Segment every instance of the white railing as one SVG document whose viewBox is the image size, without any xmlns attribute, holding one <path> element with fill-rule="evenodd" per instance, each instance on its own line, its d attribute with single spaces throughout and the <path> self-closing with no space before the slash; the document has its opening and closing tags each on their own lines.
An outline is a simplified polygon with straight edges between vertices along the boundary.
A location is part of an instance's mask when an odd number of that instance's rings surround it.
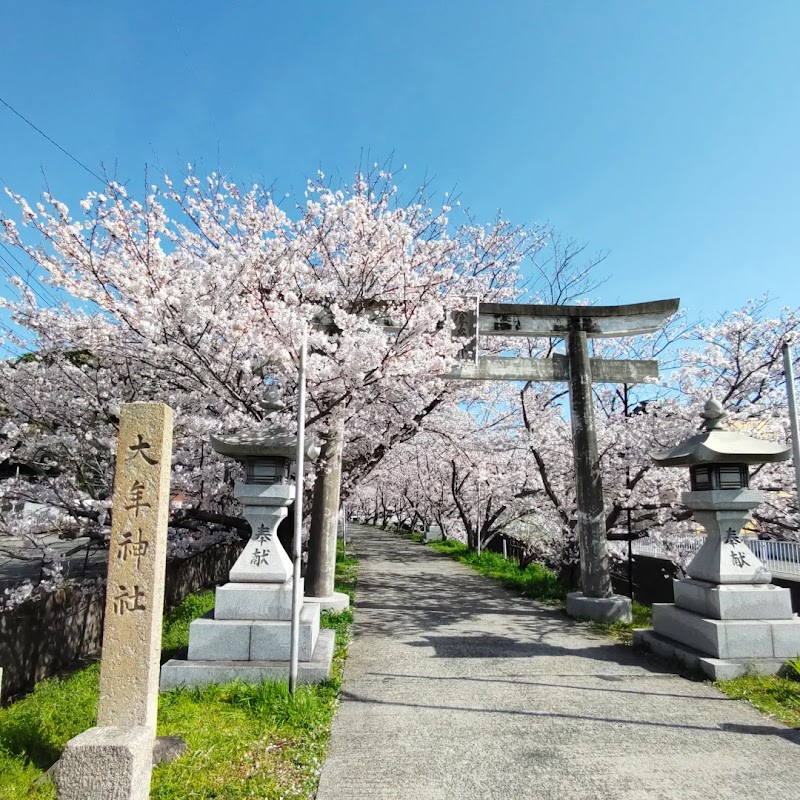
<svg viewBox="0 0 800 800">
<path fill-rule="evenodd" d="M 744 541 L 750 549 L 765 565 L 772 573 L 781 574 L 800 575 L 800 543 L 791 541 L 769 540 L 760 540 L 755 537 L 745 537 Z M 665 549 L 662 544 L 647 537 L 632 542 L 632 550 L 635 555 L 651 556 L 658 558 L 668 558 Z M 680 549 L 697 552 L 705 540 L 705 536 L 689 536 L 670 539 L 671 549 Z"/>
<path fill-rule="evenodd" d="M 666 557 L 666 550 L 662 543 L 657 540 L 653 540 L 649 537 L 642 537 L 644 538 L 633 541 L 632 548 L 634 554 L 645 555 L 662 558 Z M 705 540 L 702 536 L 685 536 L 683 537 L 670 537 L 671 550 L 683 550 L 691 552 L 696 552 L 702 545 Z"/>
</svg>

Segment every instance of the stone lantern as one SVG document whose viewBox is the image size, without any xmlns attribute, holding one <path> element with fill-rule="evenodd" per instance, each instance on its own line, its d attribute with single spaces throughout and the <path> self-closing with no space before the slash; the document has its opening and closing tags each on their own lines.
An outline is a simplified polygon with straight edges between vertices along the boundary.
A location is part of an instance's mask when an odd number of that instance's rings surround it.
<svg viewBox="0 0 800 800">
<path fill-rule="evenodd" d="M 296 436 L 282 428 L 257 427 L 231 436 L 221 437 L 211 436 L 211 444 L 216 452 L 239 461 L 245 468 L 245 483 L 235 483 L 234 494 L 243 507 L 243 515 L 251 527 L 251 537 L 230 573 L 231 582 L 254 583 L 283 583 L 291 580 L 292 564 L 277 535 L 278 526 L 287 515 L 294 498 L 294 484 L 290 476 L 296 452 Z M 306 445 L 305 458 L 312 461 L 319 455 L 319 448 L 313 442 Z"/>
<path fill-rule="evenodd" d="M 213 613 L 190 624 L 188 661 L 171 660 L 162 667 L 161 688 L 188 687 L 239 680 L 251 682 L 288 677 L 289 666 L 293 578 L 291 562 L 276 533 L 294 499 L 295 488 L 292 478 L 292 467 L 296 452 L 296 435 L 268 422 L 233 435 L 210 438 L 214 451 L 241 462 L 245 470 L 245 481 L 235 483 L 234 493 L 251 528 L 251 536 L 229 574 L 230 582 L 217 588 Z M 300 614 L 298 679 L 302 682 L 322 681 L 329 675 L 334 645 L 334 631 L 320 629 L 320 605 L 305 599 Z M 304 456 L 313 462 L 320 453 L 317 445 L 308 443 Z"/>
<path fill-rule="evenodd" d="M 749 488 L 750 466 L 787 460 L 790 454 L 789 446 L 758 440 L 740 432 L 725 430 L 721 425 L 726 414 L 719 402 L 712 399 L 705 404 L 703 430 L 670 450 L 651 455 L 659 467 L 689 467 L 691 491 L 683 493 L 682 500 L 705 531 L 705 541 L 687 569 L 688 578 L 674 581 L 674 604 L 653 604 L 653 631 L 636 631 L 635 640 L 659 654 L 675 657 L 691 669 L 700 669 L 713 679 L 726 679 L 751 671 L 775 674 L 787 658 L 800 654 L 800 621 L 793 615 L 789 590 L 771 584 L 771 574 L 746 544 L 742 530 L 750 520 L 752 511 L 765 500 L 763 492 Z"/>
</svg>

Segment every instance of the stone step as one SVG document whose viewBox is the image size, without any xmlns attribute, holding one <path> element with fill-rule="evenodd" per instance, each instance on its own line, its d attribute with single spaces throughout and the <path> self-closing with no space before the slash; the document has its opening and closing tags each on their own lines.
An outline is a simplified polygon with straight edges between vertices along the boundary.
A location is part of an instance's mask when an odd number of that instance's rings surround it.
<svg viewBox="0 0 800 800">
<path fill-rule="evenodd" d="M 289 676 L 289 662 L 272 660 L 258 661 L 187 661 L 174 659 L 165 663 L 161 669 L 160 692 L 178 688 L 193 688 L 213 684 L 223 684 L 238 680 L 248 683 L 255 684 L 270 680 L 287 680 Z M 316 683 L 329 678 L 335 643 L 335 631 L 328 629 L 320 630 L 311 660 L 298 663 L 298 683 Z"/>
<path fill-rule="evenodd" d="M 190 623 L 188 660 L 193 661 L 251 661 L 288 660 L 290 656 L 291 620 L 239 620 L 217 619 L 213 616 L 206 616 Z M 304 603 L 300 613 L 299 642 L 299 659 L 304 662 L 311 659 L 320 629 L 320 606 L 314 603 Z"/>
<path fill-rule="evenodd" d="M 653 628 L 655 632 L 683 645 L 687 645 L 710 657 L 726 659 L 747 658 L 785 659 L 800 654 L 800 619 L 776 620 L 721 620 L 704 617 L 671 604 L 653 604 Z"/>
<path fill-rule="evenodd" d="M 728 680 L 751 673 L 768 674 L 777 674 L 784 665 L 784 660 L 773 658 L 767 659 L 759 658 L 720 659 L 707 656 L 693 648 L 675 641 L 648 629 L 636 629 L 633 633 L 634 646 L 648 650 L 661 658 L 676 661 L 691 672 L 701 673 L 713 680 Z"/>
</svg>

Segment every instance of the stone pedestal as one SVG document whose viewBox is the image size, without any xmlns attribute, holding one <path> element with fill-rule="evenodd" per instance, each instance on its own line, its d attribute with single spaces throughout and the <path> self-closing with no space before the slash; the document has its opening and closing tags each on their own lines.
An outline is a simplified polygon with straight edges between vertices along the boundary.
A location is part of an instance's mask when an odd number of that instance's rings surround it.
<svg viewBox="0 0 800 800">
<path fill-rule="evenodd" d="M 183 686 L 190 687 L 241 680 L 247 682 L 289 678 L 289 667 L 293 580 L 290 561 L 277 536 L 277 529 L 294 497 L 294 486 L 281 484 L 269 486 L 243 484 L 235 487 L 236 495 L 244 505 L 244 516 L 251 525 L 252 536 L 230 573 L 231 582 L 217 589 L 215 607 L 210 614 L 190 624 L 188 660 L 170 660 L 161 667 L 161 691 Z M 328 678 L 334 649 L 334 631 L 320 629 L 320 604 L 306 597 L 300 611 L 298 682 L 316 682 Z"/>
<path fill-rule="evenodd" d="M 800 654 L 800 621 L 792 612 L 790 590 L 772 585 L 770 573 L 746 545 L 740 532 L 749 517 L 749 510 L 758 505 L 764 496 L 759 492 L 743 488 L 739 492 L 699 491 L 686 493 L 683 499 L 706 529 L 706 541 L 687 569 L 690 578 L 674 581 L 674 604 L 654 604 L 653 609 L 653 631 L 635 630 L 634 641 L 660 655 L 674 658 L 693 671 L 701 671 L 714 680 L 734 678 L 747 672 L 778 673 L 786 659 Z"/>
<path fill-rule="evenodd" d="M 777 674 L 787 659 L 800 655 L 800 621 L 792 612 L 790 590 L 769 584 L 723 585 L 690 579 L 674 582 L 675 604 L 654 604 L 653 609 L 653 630 L 638 630 L 634 632 L 634 642 L 650 649 L 658 655 L 674 658 L 692 671 L 701 671 L 713 680 L 734 678 L 749 672 Z"/>
<path fill-rule="evenodd" d="M 325 611 L 340 612 L 348 608 L 350 604 L 350 599 L 347 594 L 340 592 L 334 592 L 330 595 L 324 596 L 305 597 L 306 602 L 314 603 L 318 605 L 321 611 Z"/>
<path fill-rule="evenodd" d="M 150 782 L 153 760 L 154 732 L 152 728 L 145 726 L 123 727 L 93 727 L 73 738 L 67 744 L 60 759 L 57 779 L 59 800 L 147 800 L 150 794 Z"/>
<path fill-rule="evenodd" d="M 572 592 L 567 595 L 566 606 L 566 611 L 569 616 L 579 619 L 586 619 L 602 622 L 630 622 L 632 618 L 632 604 L 630 598 L 620 595 L 614 595 L 604 598 L 596 598 L 587 596 L 580 592 Z"/>
</svg>

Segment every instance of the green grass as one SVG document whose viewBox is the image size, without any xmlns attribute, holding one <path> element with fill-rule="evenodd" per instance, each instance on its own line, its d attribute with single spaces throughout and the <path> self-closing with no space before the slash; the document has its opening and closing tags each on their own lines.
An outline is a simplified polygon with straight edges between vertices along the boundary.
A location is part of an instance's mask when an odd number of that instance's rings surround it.
<svg viewBox="0 0 800 800">
<path fill-rule="evenodd" d="M 770 716 L 792 727 L 800 728 L 800 682 L 773 675 L 747 675 L 732 680 L 718 681 L 715 685 L 724 693 L 734 698 L 744 700 Z"/>
<path fill-rule="evenodd" d="M 533 563 L 521 570 L 515 562 L 505 559 L 501 554 L 485 551 L 479 554 L 470 551 L 465 544 L 452 540 L 448 540 L 441 542 L 433 542 L 429 546 L 436 551 L 447 555 L 469 566 L 481 574 L 498 580 L 506 587 L 517 589 L 524 596 L 551 605 L 562 606 L 566 598 L 566 589 L 559 584 L 555 573 L 539 564 Z"/>
<path fill-rule="evenodd" d="M 631 644 L 633 640 L 633 630 L 639 628 L 648 628 L 652 627 L 652 608 L 633 601 L 632 606 L 632 622 L 628 623 L 622 622 L 605 623 L 594 621 L 589 621 L 589 625 L 592 630 L 608 635 L 626 644 Z"/>
<path fill-rule="evenodd" d="M 341 613 L 323 612 L 321 626 L 334 629 L 337 637 L 331 678 L 319 685 L 300 686 L 292 698 L 285 682 L 269 682 L 254 686 L 240 683 L 189 690 L 173 690 L 160 696 L 157 735 L 183 737 L 189 745 L 188 751 L 172 764 L 159 766 L 153 772 L 151 798 L 162 800 L 232 800 L 240 798 L 263 798 L 267 800 L 313 797 L 316 787 L 341 684 L 353 614 L 350 608 Z M 55 788 L 49 780 L 37 787 L 31 786 L 56 759 L 68 740 L 94 724 L 98 694 L 99 664 L 93 664 L 67 677 L 49 679 L 40 683 L 32 694 L 0 711 L 0 800 L 55 800 Z M 190 596 L 165 617 L 162 637 L 164 658 L 188 647 L 188 623 L 212 609 L 215 595 L 210 591 Z M 336 588 L 354 598 L 357 573 L 357 560 L 343 556 L 339 545 Z"/>
</svg>

